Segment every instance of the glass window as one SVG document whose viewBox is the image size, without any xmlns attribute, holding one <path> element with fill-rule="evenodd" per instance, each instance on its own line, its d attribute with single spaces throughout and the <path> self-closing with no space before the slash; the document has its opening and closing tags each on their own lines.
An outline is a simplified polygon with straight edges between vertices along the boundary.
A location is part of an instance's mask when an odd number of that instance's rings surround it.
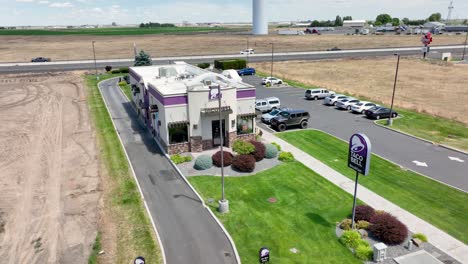
<svg viewBox="0 0 468 264">
<path fill-rule="evenodd" d="M 188 126 L 185 126 L 183 127 L 169 128 L 169 142 L 170 144 L 174 144 L 188 142 Z"/>
<path fill-rule="evenodd" d="M 238 117 L 237 122 L 237 133 L 238 135 L 245 134 L 249 134 L 253 133 L 253 126 L 254 118 Z"/>
<path fill-rule="evenodd" d="M 280 115 L 286 118 L 290 118 L 289 117 L 290 114 L 287 112 L 281 112 Z"/>
<path fill-rule="evenodd" d="M 277 104 L 280 102 L 277 100 L 272 100 L 274 101 L 269 101 L 270 104 Z"/>
<path fill-rule="evenodd" d="M 296 118 L 296 114 L 291 114 L 291 118 Z"/>
<path fill-rule="evenodd" d="M 274 109 L 274 110 L 269 113 L 269 114 L 273 116 L 277 115 L 280 111 L 276 109 Z"/>
</svg>

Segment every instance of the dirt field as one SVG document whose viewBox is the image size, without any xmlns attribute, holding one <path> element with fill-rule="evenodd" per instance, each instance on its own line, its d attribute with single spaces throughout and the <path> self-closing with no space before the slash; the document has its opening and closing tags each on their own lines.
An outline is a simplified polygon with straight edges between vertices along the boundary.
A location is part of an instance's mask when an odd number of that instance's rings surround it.
<svg viewBox="0 0 468 264">
<path fill-rule="evenodd" d="M 459 65 L 425 62 L 415 58 L 401 58 L 395 101 L 396 106 L 409 109 L 413 109 L 456 120 L 468 124 L 468 85 L 468 65 Z M 295 80 L 307 84 L 326 87 L 335 91 L 371 98 L 389 105 L 391 100 L 395 74 L 396 58 L 392 57 L 373 59 L 350 59 L 314 62 L 306 61 L 286 62 L 279 62 L 274 65 L 274 76 Z M 252 64 L 257 70 L 268 73 L 270 69 L 270 63 Z"/>
<path fill-rule="evenodd" d="M 336 46 L 343 49 L 388 47 L 407 46 L 416 46 L 421 45 L 419 36 L 396 35 L 368 36 L 324 35 L 284 36 L 273 35 L 267 36 L 254 36 L 226 33 L 217 33 L 215 34 L 177 35 L 112 36 L 0 36 L 0 62 L 26 62 L 37 56 L 49 57 L 53 60 L 80 60 L 93 58 L 92 41 L 96 41 L 95 46 L 97 59 L 124 58 L 133 58 L 133 43 L 136 42 L 138 49 L 143 49 L 154 57 L 160 57 L 186 55 L 226 54 L 238 54 L 240 50 L 245 49 L 249 38 L 250 47 L 256 49 L 257 52 L 271 52 L 271 42 L 275 43 L 275 51 L 298 51 L 325 50 Z M 462 44 L 465 38 L 461 35 L 441 35 L 434 37 L 433 45 Z"/>
<path fill-rule="evenodd" d="M 101 195 L 98 161 L 94 132 L 90 125 L 85 92 L 81 76 L 75 73 L 61 73 L 45 74 L 0 75 L 0 214 L 3 228 L 0 233 L 0 258 L 2 263 L 86 263 L 97 233 L 99 212 L 98 208 Z"/>
</svg>

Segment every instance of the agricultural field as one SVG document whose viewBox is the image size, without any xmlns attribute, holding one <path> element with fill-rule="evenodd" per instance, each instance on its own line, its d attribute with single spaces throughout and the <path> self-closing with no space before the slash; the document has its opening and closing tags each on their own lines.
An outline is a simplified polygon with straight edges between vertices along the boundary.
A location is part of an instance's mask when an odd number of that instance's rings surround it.
<svg viewBox="0 0 468 264">
<path fill-rule="evenodd" d="M 9 36 L 0 36 L 0 62 L 28 62 L 34 57 L 50 57 L 52 61 L 63 60 L 84 60 L 93 58 L 92 41 L 95 41 L 96 56 L 98 60 L 103 59 L 133 58 L 134 54 L 133 46 L 134 42 L 138 49 L 143 49 L 153 57 L 183 56 L 187 55 L 192 56 L 218 54 L 237 54 L 246 47 L 249 41 L 249 48 L 254 48 L 257 53 L 264 53 L 271 52 L 271 42 L 275 43 L 275 52 L 326 50 L 337 46 L 342 49 L 375 48 L 406 46 L 421 46 L 420 36 L 394 35 L 372 36 L 323 35 L 287 36 L 272 35 L 266 36 L 252 36 L 226 32 L 220 33 L 196 34 L 161 34 L 132 36 L 128 35 L 111 36 L 103 34 L 99 36 L 87 35 L 64 35 L 46 36 L 42 35 L 28 36 L 23 35 Z M 454 35 L 442 35 L 434 37 L 433 45 L 439 45 L 460 44 L 464 43 L 464 36 Z"/>
</svg>

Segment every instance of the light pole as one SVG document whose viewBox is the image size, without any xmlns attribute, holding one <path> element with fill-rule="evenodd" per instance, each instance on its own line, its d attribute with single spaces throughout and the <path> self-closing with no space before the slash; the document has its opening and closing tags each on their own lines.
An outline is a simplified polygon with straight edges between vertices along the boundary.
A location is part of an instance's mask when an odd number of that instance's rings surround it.
<svg viewBox="0 0 468 264">
<path fill-rule="evenodd" d="M 221 100 L 222 98 L 221 87 L 219 84 L 217 85 L 210 86 L 211 93 L 212 93 L 213 90 L 217 89 L 217 94 L 219 115 L 220 133 L 220 141 L 221 163 L 221 189 L 222 195 L 221 200 L 217 203 L 219 204 L 218 211 L 223 214 L 224 213 L 228 213 L 229 209 L 229 204 L 228 200 L 225 199 L 225 192 L 224 183 L 225 185 L 224 176 L 224 156 L 223 149 L 224 141 L 222 116 L 221 107 Z M 212 98 L 211 94 L 210 97 L 211 98 Z"/>
<path fill-rule="evenodd" d="M 95 71 L 96 79 L 99 80 L 99 78 L 97 72 L 97 65 L 96 61 L 95 46 L 95 41 L 92 41 L 93 53 L 94 61 Z"/>
<path fill-rule="evenodd" d="M 392 126 L 392 122 L 393 110 L 394 99 L 396 87 L 398 75 L 399 66 L 400 58 L 400 54 L 393 54 L 397 56 L 397 63 L 395 77 L 393 90 L 391 103 L 390 114 L 387 123 L 388 126 Z"/>
<path fill-rule="evenodd" d="M 273 71 L 274 55 L 274 43 L 268 43 L 270 44 L 272 49 L 271 50 L 271 72 L 270 77 L 273 77 Z"/>
<path fill-rule="evenodd" d="M 468 33 L 468 29 L 467 31 L 465 41 L 463 52 L 462 59 L 463 61 L 465 57 L 466 45 L 467 47 Z"/>
</svg>

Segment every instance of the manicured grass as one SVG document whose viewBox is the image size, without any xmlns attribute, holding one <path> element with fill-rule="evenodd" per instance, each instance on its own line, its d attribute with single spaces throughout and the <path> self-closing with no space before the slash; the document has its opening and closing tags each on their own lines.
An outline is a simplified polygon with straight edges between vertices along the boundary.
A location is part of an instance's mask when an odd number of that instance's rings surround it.
<svg viewBox="0 0 468 264">
<path fill-rule="evenodd" d="M 272 77 L 276 77 L 282 79 L 283 81 L 284 82 L 291 86 L 307 89 L 317 88 L 320 86 L 312 85 L 307 85 L 293 80 L 282 78 L 277 76 L 273 73 L 274 76 Z M 269 77 L 271 73 L 267 73 L 259 72 L 257 70 L 256 74 L 257 76 L 262 77 Z"/>
<path fill-rule="evenodd" d="M 373 155 L 369 175 L 360 177 L 359 183 L 392 202 L 432 224 L 465 243 L 468 243 L 468 232 L 465 228 L 468 211 L 468 194 L 462 192 L 413 172 L 405 170 L 392 163 Z M 321 161 L 351 179 L 355 180 L 355 172 L 347 167 L 348 143 L 322 132 L 314 130 L 305 130 L 303 131 L 280 133 L 276 135 Z"/>
<path fill-rule="evenodd" d="M 128 84 L 124 81 L 123 81 L 119 83 L 119 85 L 123 92 L 130 101 L 132 101 L 132 93 L 130 85 Z"/>
<path fill-rule="evenodd" d="M 96 132 L 100 149 L 100 159 L 104 173 L 109 175 L 110 180 L 104 188 L 104 206 L 110 209 L 112 220 L 116 226 L 116 235 L 117 241 L 113 241 L 116 245 L 116 255 L 113 263 L 130 263 L 136 255 L 143 255 L 149 263 L 162 263 L 161 253 L 155 239 L 150 221 L 143 206 L 138 189 L 129 169 L 129 165 L 97 86 L 97 81 L 95 75 L 89 75 L 85 77 L 87 85 L 88 99 L 89 108 Z M 99 76 L 101 80 L 120 76 L 108 74 Z"/>
<path fill-rule="evenodd" d="M 462 150 L 468 151 L 468 126 L 460 122 L 438 117 L 423 113 L 418 113 L 413 111 L 398 109 L 396 110 L 402 118 L 394 119 L 392 128 L 435 142 L 439 144 L 449 145 Z M 386 120 L 379 120 L 378 123 L 382 125 L 386 125 Z"/>
<path fill-rule="evenodd" d="M 0 35 L 10 35 L 33 36 L 62 35 L 109 35 L 107 36 L 116 35 L 134 35 L 157 34 L 181 34 L 207 32 L 227 31 L 231 31 L 234 29 L 203 27 L 168 27 L 166 28 L 162 27 L 160 28 L 108 28 L 86 29 L 59 29 L 55 30 L 51 29 L 17 30 L 10 30 L 8 29 L 0 30 Z"/>
<path fill-rule="evenodd" d="M 352 206 L 352 197 L 297 161 L 283 164 L 271 169 L 249 177 L 230 177 L 225 179 L 226 198 L 230 201 L 230 213 L 223 215 L 217 213 L 217 202 L 211 204 L 207 203 L 224 225 L 233 238 L 239 252 L 242 263 L 258 263 L 258 251 L 263 245 L 271 250 L 271 263 L 360 263 L 349 250 L 340 244 L 335 234 L 335 224 L 350 214 Z M 188 178 L 191 183 L 206 200 L 213 197 L 216 202 L 220 197 L 220 177 L 203 176 Z M 271 203 L 266 200 L 272 196 L 279 200 L 275 203 Z M 299 254 L 294 254 L 289 251 L 293 248 L 299 249 Z"/>
</svg>

